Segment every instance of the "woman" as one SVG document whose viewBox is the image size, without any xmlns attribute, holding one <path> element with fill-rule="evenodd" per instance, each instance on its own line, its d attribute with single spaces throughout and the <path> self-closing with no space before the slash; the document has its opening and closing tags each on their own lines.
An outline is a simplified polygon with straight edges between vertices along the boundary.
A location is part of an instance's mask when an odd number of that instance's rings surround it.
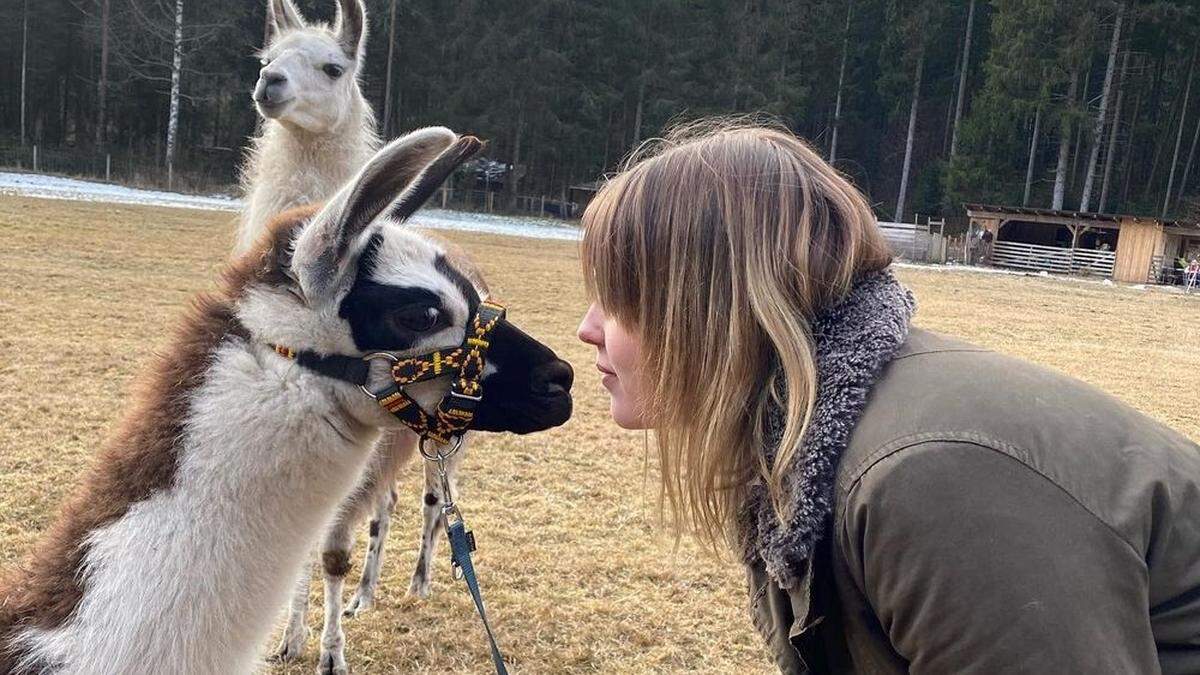
<svg viewBox="0 0 1200 675">
<path fill-rule="evenodd" d="M 655 429 L 665 502 L 679 523 L 713 546 L 732 546 L 748 570 L 753 619 L 781 670 L 789 672 L 1200 673 L 1200 447 L 1095 389 L 1050 371 L 910 326 L 913 298 L 888 272 L 891 257 L 864 197 L 802 142 L 784 132 L 763 128 L 729 128 L 671 139 L 607 184 L 584 214 L 583 262 L 593 303 L 579 328 L 579 338 L 595 347 L 613 418 L 621 427 Z"/>
</svg>

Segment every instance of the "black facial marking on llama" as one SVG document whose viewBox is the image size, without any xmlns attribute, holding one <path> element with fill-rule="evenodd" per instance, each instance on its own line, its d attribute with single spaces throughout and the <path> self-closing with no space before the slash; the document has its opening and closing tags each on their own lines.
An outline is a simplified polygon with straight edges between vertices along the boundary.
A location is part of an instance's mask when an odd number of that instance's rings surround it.
<svg viewBox="0 0 1200 675">
<path fill-rule="evenodd" d="M 474 315 L 480 302 L 479 293 L 471 282 L 460 272 L 449 263 L 444 255 L 438 255 L 435 260 L 435 266 L 437 270 L 454 283 L 468 303 L 469 315 Z"/>
<path fill-rule="evenodd" d="M 355 282 L 339 306 L 339 315 L 350 323 L 353 339 L 360 350 L 403 350 L 412 347 L 422 333 L 440 330 L 450 324 L 439 294 L 425 288 L 381 284 L 371 279 L 382 235 L 376 233 L 370 240 L 361 258 Z M 401 320 L 404 316 L 420 315 L 429 311 L 436 312 L 436 318 L 426 331 L 413 330 Z"/>
</svg>

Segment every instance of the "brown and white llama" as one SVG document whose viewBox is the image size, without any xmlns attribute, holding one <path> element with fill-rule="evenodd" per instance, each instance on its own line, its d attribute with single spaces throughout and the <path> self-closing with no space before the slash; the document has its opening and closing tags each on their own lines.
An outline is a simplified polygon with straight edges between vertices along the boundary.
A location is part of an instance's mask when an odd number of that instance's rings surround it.
<svg viewBox="0 0 1200 675">
<path fill-rule="evenodd" d="M 198 296 L 174 338 L 158 358 L 115 435 L 106 443 L 79 489 L 25 563 L 0 581 L 0 673 L 247 674 L 258 664 L 258 652 L 320 534 L 369 461 L 380 429 L 399 424 L 357 386 L 281 354 L 273 345 L 348 362 L 381 350 L 400 357 L 461 344 L 469 319 L 485 294 L 472 280 L 474 273 L 428 238 L 400 225 L 479 143 L 444 129 L 425 129 L 388 144 L 325 206 L 293 210 L 277 216 L 262 239 L 226 271 L 222 291 Z M 570 415 L 571 368 L 547 348 L 504 321 L 494 331 L 477 423 L 482 428 L 528 432 L 562 424 Z M 440 377 L 405 389 L 422 407 L 430 408 L 448 391 L 448 382 Z M 368 384 L 388 382 L 387 367 L 372 360 Z"/>
<path fill-rule="evenodd" d="M 260 56 L 263 65 L 252 96 L 262 120 L 262 134 L 254 139 L 242 179 L 247 202 L 239 226 L 236 251 L 243 251 L 255 241 L 268 217 L 285 209 L 327 199 L 357 171 L 378 146 L 375 118 L 362 94 L 359 77 L 365 51 L 367 18 L 363 0 L 338 0 L 337 17 L 332 27 L 307 22 L 290 0 L 267 0 L 269 35 Z M 415 454 L 416 436 L 404 429 L 386 431 L 363 476 L 343 503 L 322 544 L 321 558 L 325 590 L 320 662 L 323 670 L 338 672 L 344 668 L 342 585 L 350 563 L 336 552 L 350 547 L 354 529 L 370 515 L 369 540 L 359 584 L 344 614 L 351 617 L 373 606 L 396 495 L 393 488 L 397 474 Z M 429 595 L 432 562 L 440 529 L 441 481 L 426 467 L 420 549 L 408 592 L 423 598 Z M 308 636 L 307 615 L 311 569 L 305 569 L 296 587 L 276 657 L 287 661 L 301 656 Z M 456 489 L 458 472 L 465 446 L 447 466 L 452 490 Z"/>
</svg>

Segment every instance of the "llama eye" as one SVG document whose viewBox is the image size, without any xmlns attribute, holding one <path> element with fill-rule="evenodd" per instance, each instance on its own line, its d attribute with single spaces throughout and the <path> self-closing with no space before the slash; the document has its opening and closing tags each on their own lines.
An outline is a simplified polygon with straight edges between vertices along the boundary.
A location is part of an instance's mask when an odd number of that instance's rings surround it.
<svg viewBox="0 0 1200 675">
<path fill-rule="evenodd" d="M 425 306 L 413 306 L 400 309 L 393 313 L 392 318 L 400 327 L 415 332 L 424 332 L 429 330 L 437 324 L 440 315 L 436 308 Z"/>
<path fill-rule="evenodd" d="M 323 66 L 322 69 L 326 75 L 333 79 L 336 79 L 342 75 L 344 71 L 342 67 L 336 64 L 331 63 Z"/>
</svg>

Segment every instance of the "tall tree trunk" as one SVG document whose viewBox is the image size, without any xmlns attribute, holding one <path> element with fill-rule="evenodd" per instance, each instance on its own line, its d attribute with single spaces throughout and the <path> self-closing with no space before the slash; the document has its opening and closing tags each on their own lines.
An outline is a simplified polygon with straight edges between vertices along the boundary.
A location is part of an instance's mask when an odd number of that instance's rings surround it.
<svg viewBox="0 0 1200 675">
<path fill-rule="evenodd" d="M 643 69 L 639 78 L 638 91 L 635 112 L 633 136 L 633 145 L 635 146 L 641 141 L 643 117 L 645 92 L 648 73 Z"/>
<path fill-rule="evenodd" d="M 1122 26 L 1127 5 L 1125 1 L 1119 7 L 1114 26 L 1107 62 L 1099 110 L 1093 130 L 1091 150 L 1089 156 L 1080 207 L 1080 211 L 1085 212 L 1089 211 L 1092 190 L 1094 185 L 1096 168 L 1103 139 L 1103 135 L 1110 98 L 1112 94 L 1112 84 L 1116 66 Z"/>
<path fill-rule="evenodd" d="M 1168 181 L 1161 213 L 1161 217 L 1165 218 L 1169 209 L 1174 183 L 1175 173 L 1185 125 L 1187 120 L 1187 112 L 1190 96 L 1190 92 L 1193 80 L 1196 54 L 1194 49 L 1183 100 L 1179 121 L 1177 135 L 1171 162 Z"/>
<path fill-rule="evenodd" d="M 168 189 L 173 188 L 173 173 L 178 125 L 180 94 L 180 84 L 182 61 L 182 31 L 184 4 L 184 0 L 176 0 L 171 83 L 170 101 L 166 148 L 166 159 L 168 174 Z"/>
<path fill-rule="evenodd" d="M 1031 189 L 1033 178 L 1041 123 L 1042 109 L 1041 104 L 1036 108 L 1034 124 L 1030 144 L 1030 148 L 1027 166 L 1023 197 L 1022 206 L 1028 206 L 1031 195 Z"/>
<path fill-rule="evenodd" d="M 1064 199 L 1067 179 L 1067 166 L 1069 158 L 1072 134 L 1071 129 L 1071 109 L 1075 104 L 1079 80 L 1079 73 L 1076 69 L 1072 74 L 1071 81 L 1066 99 L 1068 107 L 1064 109 L 1060 124 L 1060 139 L 1051 209 L 1058 210 L 1062 208 Z"/>
<path fill-rule="evenodd" d="M 26 141 L 26 92 L 27 70 L 27 45 L 28 23 L 28 0 L 25 0 L 23 5 L 22 24 L 22 50 L 21 73 L 20 98 L 20 145 L 24 148 Z"/>
<path fill-rule="evenodd" d="M 606 106 L 606 114 L 605 137 L 603 157 L 601 166 L 605 171 L 609 166 L 609 161 L 611 144 L 613 112 L 613 107 L 611 101 Z"/>
<path fill-rule="evenodd" d="M 847 3 L 847 13 L 843 38 L 835 105 L 834 116 L 829 155 L 829 164 L 835 163 L 837 158 L 837 145 L 841 119 L 845 73 L 848 57 L 849 39 L 853 5 L 852 1 Z"/>
<path fill-rule="evenodd" d="M 1122 188 L 1118 203 L 1118 207 L 1127 203 L 1131 183 L 1134 151 L 1137 147 L 1136 136 L 1142 108 L 1143 93 L 1139 90 L 1135 103 L 1134 109 L 1129 126 L 1130 134 L 1126 144 L 1126 151 L 1123 156 L 1121 169 L 1122 179 Z"/>
<path fill-rule="evenodd" d="M 100 20 L 101 40 L 100 70 L 97 86 L 97 116 L 95 142 L 98 147 L 103 147 L 106 139 L 106 101 L 108 72 L 109 46 L 110 0 L 101 0 L 101 16 Z"/>
<path fill-rule="evenodd" d="M 962 64 L 962 48 L 964 36 L 960 34 L 957 41 L 954 52 L 956 54 L 952 80 L 954 84 L 946 105 L 946 115 L 943 132 L 943 139 L 941 150 L 942 154 L 948 155 L 950 146 L 952 129 L 953 125 L 959 75 Z"/>
<path fill-rule="evenodd" d="M 393 64 L 394 60 L 397 0 L 391 0 L 390 5 L 388 51 L 385 80 L 383 122 L 382 127 L 385 138 L 391 138 L 393 129 L 392 108 Z"/>
<path fill-rule="evenodd" d="M 512 169 L 509 174 L 507 183 L 508 201 L 508 208 L 511 210 L 515 208 L 517 200 L 518 188 L 523 132 L 525 120 L 525 107 L 522 103 L 518 109 L 518 116 L 514 132 Z"/>
<path fill-rule="evenodd" d="M 1129 59 L 1129 52 L 1127 51 L 1123 54 L 1120 74 L 1117 81 L 1117 92 L 1113 112 L 1113 118 L 1111 123 L 1107 149 L 1105 156 L 1104 169 L 1100 196 L 1096 211 L 1105 212 L 1110 184 L 1111 173 L 1115 158 L 1122 109 L 1125 90 L 1125 81 Z"/>
<path fill-rule="evenodd" d="M 1176 199 L 1177 206 L 1182 199 L 1185 192 L 1190 172 L 1193 162 L 1198 141 L 1200 141 L 1200 117 L 1198 117 L 1195 128 L 1183 174 L 1182 174 Z"/>
<path fill-rule="evenodd" d="M 1071 159 L 1070 182 L 1069 187 L 1073 188 L 1076 183 L 1078 172 L 1078 164 L 1082 142 L 1083 130 L 1083 124 L 1080 124 L 1075 127 L 1075 137 Z M 1080 95 L 1079 109 L 1085 117 L 1089 108 L 1088 95 L 1090 88 L 1090 81 L 1091 69 L 1089 68 L 1085 77 L 1082 91 Z"/>
<path fill-rule="evenodd" d="M 970 0 L 964 45 L 961 59 L 962 63 L 961 71 L 959 75 L 957 98 L 954 121 L 952 131 L 950 150 L 950 158 L 954 157 L 957 151 L 959 129 L 964 105 L 967 76 L 970 64 L 970 54 L 972 39 L 973 22 L 975 10 L 975 0 Z"/>
<path fill-rule="evenodd" d="M 905 154 L 894 222 L 902 222 L 904 212 L 906 195 L 911 165 L 919 103 L 919 94 L 922 81 L 925 56 L 925 50 L 922 48 L 917 61 L 909 118 Z"/>
</svg>

